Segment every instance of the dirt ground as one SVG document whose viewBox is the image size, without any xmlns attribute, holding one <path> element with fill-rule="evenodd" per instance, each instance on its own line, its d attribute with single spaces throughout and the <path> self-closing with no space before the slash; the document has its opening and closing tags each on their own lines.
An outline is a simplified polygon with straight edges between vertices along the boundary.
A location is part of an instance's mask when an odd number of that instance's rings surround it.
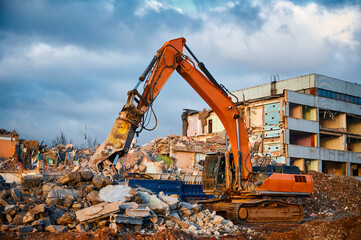
<svg viewBox="0 0 361 240">
<path fill-rule="evenodd" d="M 303 222 L 304 223 L 279 223 L 257 224 L 247 224 L 241 226 L 241 231 L 228 236 L 220 236 L 219 239 L 228 240 L 233 239 L 242 240 L 249 239 L 272 240 L 293 240 L 316 239 L 332 240 L 336 239 L 353 240 L 361 240 L 361 215 L 343 217 L 336 219 L 321 219 Z M 29 240 L 93 240 L 104 240 L 108 239 L 121 240 L 149 240 L 153 239 L 162 240 L 176 240 L 180 239 L 184 240 L 193 239 L 201 240 L 210 239 L 217 239 L 207 236 L 193 236 L 185 232 L 170 229 L 162 230 L 153 235 L 144 235 L 137 233 L 126 235 L 117 234 L 108 228 L 104 228 L 95 232 L 85 233 L 68 232 L 60 233 L 41 232 L 35 233 L 18 234 L 14 232 L 6 232 L 0 233 L 0 239 Z"/>
</svg>

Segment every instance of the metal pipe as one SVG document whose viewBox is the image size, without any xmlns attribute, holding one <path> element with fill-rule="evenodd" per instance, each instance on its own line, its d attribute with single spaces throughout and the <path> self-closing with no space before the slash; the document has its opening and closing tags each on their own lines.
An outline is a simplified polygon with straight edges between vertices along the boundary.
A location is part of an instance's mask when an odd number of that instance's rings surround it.
<svg viewBox="0 0 361 240">
<path fill-rule="evenodd" d="M 134 88 L 135 91 L 139 86 L 142 81 L 140 79 Z"/>
<path fill-rule="evenodd" d="M 239 122 L 240 118 L 237 118 L 236 122 L 237 132 L 237 154 L 236 158 L 238 162 L 238 167 L 237 171 L 238 175 L 238 180 L 237 178 L 239 188 L 241 191 L 242 187 L 242 175 L 241 170 L 242 162 L 240 149 L 241 147 L 240 141 L 239 126 Z"/>
<path fill-rule="evenodd" d="M 139 78 L 139 80 L 143 82 L 146 78 L 146 77 L 152 68 L 156 61 L 157 61 L 158 57 L 159 56 L 155 55 L 147 67 L 144 72 Z"/>
<path fill-rule="evenodd" d="M 204 64 L 203 62 L 199 62 L 195 55 L 192 52 L 186 44 L 184 45 L 187 50 L 195 60 L 197 62 L 198 66 L 200 69 L 215 86 L 217 86 L 228 98 L 228 95 L 225 90 L 221 87 L 215 79 L 207 69 Z"/>
</svg>

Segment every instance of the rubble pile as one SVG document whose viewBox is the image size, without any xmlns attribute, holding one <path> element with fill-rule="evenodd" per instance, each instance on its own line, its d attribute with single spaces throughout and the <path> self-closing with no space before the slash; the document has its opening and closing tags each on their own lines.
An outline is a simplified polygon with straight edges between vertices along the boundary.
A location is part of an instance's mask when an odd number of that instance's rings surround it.
<svg viewBox="0 0 361 240">
<path fill-rule="evenodd" d="M 310 222 L 305 223 L 301 225 L 290 231 L 282 233 L 274 233 L 269 236 L 266 240 L 289 240 L 320 239 L 329 240 L 340 239 L 355 240 L 360 239 L 361 233 L 361 216 L 351 216 L 349 217 L 344 217 L 339 219 L 333 220 L 317 220 Z"/>
<path fill-rule="evenodd" d="M 206 142 L 197 140 L 192 137 L 174 135 L 170 135 L 164 138 L 160 137 L 153 140 L 148 143 L 143 147 L 144 151 L 149 152 L 156 155 L 159 154 L 163 154 L 168 153 L 172 150 L 187 152 L 207 153 L 211 152 L 224 151 L 226 145 L 217 143 L 213 141 Z"/>
<path fill-rule="evenodd" d="M 354 214 L 361 214 L 361 181 L 351 177 L 331 175 L 314 171 L 310 171 L 309 174 L 312 175 L 314 183 L 314 192 L 313 196 L 306 198 L 289 198 L 289 202 L 294 202 L 301 203 L 304 209 L 306 217 L 334 217 L 338 215 L 353 213 Z"/>
<path fill-rule="evenodd" d="M 22 185 L 5 183 L 4 179 L 0 178 L 0 231 L 24 233 L 31 232 L 83 232 L 96 231 L 107 226 L 120 233 L 127 233 L 138 232 L 144 234 L 152 234 L 164 229 L 182 230 L 194 235 L 217 236 L 238 231 L 239 227 L 221 217 L 197 204 L 190 204 L 179 200 L 177 196 L 168 196 L 162 193 L 156 195 L 147 189 L 141 188 L 134 189 L 124 184 L 115 184 L 110 177 L 103 178 L 99 175 L 95 175 L 90 171 L 81 170 L 72 172 L 57 179 L 52 179 L 37 181 L 38 184 L 26 184 L 26 180 L 34 182 L 35 177 L 24 180 Z"/>
<path fill-rule="evenodd" d="M 18 137 L 19 135 L 15 130 L 9 131 L 5 129 L 0 129 L 0 135 L 5 136 Z"/>
<path fill-rule="evenodd" d="M 208 141 L 206 142 L 197 140 L 192 137 L 174 135 L 170 135 L 164 138 L 160 137 L 153 140 L 143 146 L 134 146 L 127 155 L 117 160 L 116 168 L 121 177 L 125 177 L 128 173 L 171 173 L 175 172 L 182 173 L 200 174 L 201 166 L 187 166 L 187 168 L 182 168 L 177 165 L 177 160 L 172 157 L 172 153 L 177 152 L 202 153 L 207 153 L 221 151 L 225 151 L 225 145 L 217 143 L 216 141 Z"/>
<path fill-rule="evenodd" d="M 45 160 L 45 169 L 50 170 L 58 170 L 64 172 L 72 170 L 77 166 L 80 166 L 82 162 L 84 162 L 90 159 L 90 156 L 96 151 L 93 149 L 79 149 L 75 148 L 72 144 L 60 145 L 53 147 L 49 149 L 44 149 L 40 155 L 34 157 L 38 159 L 33 159 L 33 164 L 36 164 L 38 160 Z"/>
<path fill-rule="evenodd" d="M 20 172 L 24 170 L 24 167 L 22 163 L 18 161 L 15 157 L 9 158 L 1 158 L 0 156 L 0 172 Z"/>
</svg>

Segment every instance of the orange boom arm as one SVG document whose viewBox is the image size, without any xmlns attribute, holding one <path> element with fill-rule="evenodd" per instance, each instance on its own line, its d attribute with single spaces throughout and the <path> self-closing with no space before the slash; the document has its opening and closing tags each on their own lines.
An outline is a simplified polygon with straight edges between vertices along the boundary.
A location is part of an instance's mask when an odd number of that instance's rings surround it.
<svg viewBox="0 0 361 240">
<path fill-rule="evenodd" d="M 143 127 L 143 116 L 149 109 L 170 76 L 176 70 L 215 112 L 221 121 L 229 137 L 233 154 L 238 160 L 234 161 L 236 172 L 235 178 L 239 182 L 248 178 L 249 171 L 251 167 L 249 152 L 248 135 L 247 130 L 238 110 L 235 106 L 231 99 L 224 90 L 213 78 L 205 68 L 203 64 L 199 63 L 198 65 L 206 75 L 199 71 L 189 57 L 183 54 L 183 48 L 185 47 L 190 51 L 185 44 L 186 40 L 182 38 L 167 41 L 157 52 L 150 64 L 145 71 L 140 77 L 137 85 L 134 89 L 128 92 L 128 101 L 119 114 L 108 137 L 105 141 L 98 149 L 90 161 L 90 165 L 98 170 L 100 169 L 100 164 L 107 159 L 112 160 L 116 154 L 123 155 L 127 153 L 131 142 L 139 126 Z M 146 79 L 144 90 L 142 94 L 138 93 L 137 87 Z M 150 76 L 147 80 L 148 72 L 151 72 Z M 197 62 L 198 62 L 194 55 L 190 52 Z"/>
</svg>

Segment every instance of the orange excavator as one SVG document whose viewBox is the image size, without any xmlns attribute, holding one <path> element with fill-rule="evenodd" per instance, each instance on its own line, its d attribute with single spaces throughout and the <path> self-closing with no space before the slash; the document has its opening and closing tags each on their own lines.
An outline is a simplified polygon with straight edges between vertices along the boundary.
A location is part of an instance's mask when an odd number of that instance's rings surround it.
<svg viewBox="0 0 361 240">
<path fill-rule="evenodd" d="M 311 176 L 300 174 L 299 168 L 292 166 L 273 166 L 269 165 L 252 169 L 251 158 L 247 129 L 239 111 L 229 95 L 233 95 L 225 87 L 219 84 L 208 71 L 203 63 L 199 61 L 188 47 L 184 38 L 178 38 L 166 42 L 158 51 L 140 78 L 134 89 L 128 92 L 128 99 L 114 124 L 108 137 L 99 147 L 89 162 L 89 166 L 96 171 L 112 175 L 116 175 L 116 169 L 112 163 L 117 156 L 121 157 L 127 154 L 134 136 L 146 128 L 148 110 L 154 113 L 152 105 L 164 85 L 175 69 L 203 99 L 213 110 L 222 122 L 228 136 L 232 150 L 208 155 L 205 161 L 202 174 L 203 189 L 206 194 L 219 196 L 202 202 L 209 209 L 226 213 L 227 217 L 236 222 L 279 222 L 283 221 L 290 222 L 297 222 L 303 220 L 303 209 L 301 205 L 289 203 L 279 200 L 284 197 L 299 197 L 310 196 L 313 192 L 313 181 Z M 197 63 L 198 69 L 191 58 L 183 54 L 184 47 Z M 144 82 L 143 93 L 139 93 L 137 89 Z"/>
</svg>

